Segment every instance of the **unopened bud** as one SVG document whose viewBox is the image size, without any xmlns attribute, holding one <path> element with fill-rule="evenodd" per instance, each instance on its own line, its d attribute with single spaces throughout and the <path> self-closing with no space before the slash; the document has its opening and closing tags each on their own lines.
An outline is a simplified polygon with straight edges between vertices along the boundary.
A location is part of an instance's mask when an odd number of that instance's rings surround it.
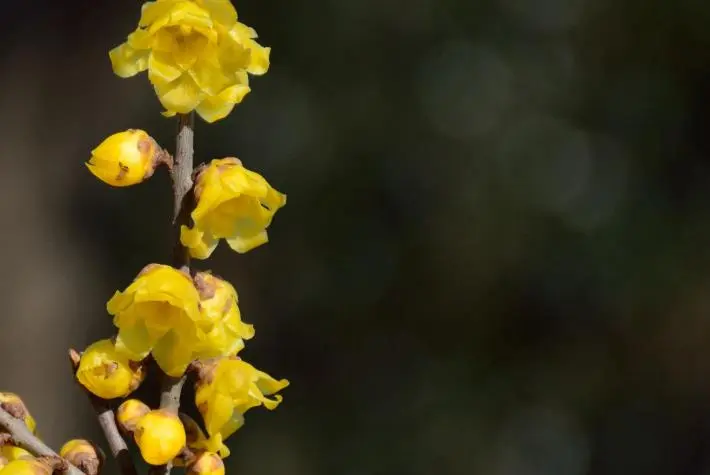
<svg viewBox="0 0 710 475">
<path fill-rule="evenodd" d="M 77 379 L 84 387 L 97 396 L 104 399 L 112 399 L 126 396 L 136 389 L 145 377 L 144 364 L 129 361 L 126 356 L 118 352 L 110 339 L 104 339 L 94 343 L 87 348 L 82 355 L 76 374 Z"/>
<path fill-rule="evenodd" d="M 36 430 L 36 424 L 34 419 L 31 415 L 24 403 L 17 394 L 9 392 L 0 392 L 0 407 L 17 419 L 22 420 L 31 432 L 34 434 Z"/>
<path fill-rule="evenodd" d="M 73 439 L 64 444 L 60 450 L 60 455 L 70 463 L 78 468 L 87 475 L 98 475 L 101 471 L 105 458 L 103 451 L 97 446 L 88 440 L 80 439 Z"/>
<path fill-rule="evenodd" d="M 201 452 L 194 460 L 194 461 L 187 466 L 186 475 L 225 475 L 225 468 L 222 460 L 219 455 L 211 452 Z"/>
<path fill-rule="evenodd" d="M 135 430 L 139 419 L 148 413 L 150 409 L 146 404 L 139 400 L 135 399 L 128 399 L 119 406 L 116 412 L 116 417 L 119 427 L 127 434 L 132 434 Z"/>
<path fill-rule="evenodd" d="M 134 432 L 134 439 L 140 450 L 142 457 L 150 465 L 161 465 L 166 464 L 178 456 L 186 444 L 186 434 L 182 423 L 176 414 L 163 410 L 153 410 L 139 419 Z"/>
<path fill-rule="evenodd" d="M 92 156 L 86 164 L 91 173 L 104 182 L 114 187 L 123 187 L 138 184 L 152 176 L 157 166 L 163 163 L 171 165 L 171 159 L 144 130 L 130 129 L 112 135 L 107 138 L 97 147 L 92 152 Z"/>
</svg>

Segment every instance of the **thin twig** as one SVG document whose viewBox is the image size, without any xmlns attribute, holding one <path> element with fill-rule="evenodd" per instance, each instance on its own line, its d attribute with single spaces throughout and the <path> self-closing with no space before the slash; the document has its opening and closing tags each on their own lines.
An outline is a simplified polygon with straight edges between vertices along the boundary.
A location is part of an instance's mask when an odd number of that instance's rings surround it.
<svg viewBox="0 0 710 475">
<path fill-rule="evenodd" d="M 174 205 L 173 214 L 173 266 L 186 272 L 190 272 L 190 258 L 188 250 L 180 243 L 180 226 L 190 224 L 190 214 L 193 207 L 192 176 L 194 165 L 194 113 L 178 115 L 178 128 L 175 155 L 171 175 L 173 187 L 173 201 Z M 186 377 L 172 377 L 164 375 L 161 387 L 160 408 L 177 414 L 180 406 L 180 396 Z M 152 468 L 150 472 L 153 475 L 169 475 L 172 465 L 168 464 Z"/>
<path fill-rule="evenodd" d="M 116 423 L 115 414 L 108 402 L 96 396 L 84 388 L 80 385 L 86 394 L 97 416 L 98 421 L 105 438 L 109 446 L 111 454 L 118 464 L 121 475 L 137 475 L 137 471 L 132 459 L 126 443 L 119 431 Z M 72 349 L 69 353 L 71 363 L 75 373 L 78 366 L 80 357 L 79 353 Z"/>
<path fill-rule="evenodd" d="M 0 406 L 0 427 L 5 431 L 11 435 L 14 444 L 28 451 L 38 457 L 58 457 L 60 456 L 38 438 L 32 434 L 24 423 L 14 417 Z M 67 462 L 68 468 L 66 472 L 70 475 L 84 475 L 79 469 Z"/>
</svg>

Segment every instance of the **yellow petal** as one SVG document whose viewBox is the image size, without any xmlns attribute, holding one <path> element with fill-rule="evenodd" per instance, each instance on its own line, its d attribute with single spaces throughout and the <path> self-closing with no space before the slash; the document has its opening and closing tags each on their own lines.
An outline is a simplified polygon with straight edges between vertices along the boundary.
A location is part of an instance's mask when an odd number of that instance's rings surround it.
<svg viewBox="0 0 710 475">
<path fill-rule="evenodd" d="M 137 322 L 134 326 L 126 327 L 120 327 L 118 333 L 115 344 L 116 350 L 126 355 L 127 358 L 135 361 L 139 361 L 145 358 L 150 351 L 155 341 L 149 334 L 143 322 Z"/>
<path fill-rule="evenodd" d="M 171 331 L 161 338 L 157 343 L 153 349 L 152 354 L 156 362 L 163 371 L 170 376 L 177 377 L 182 375 L 192 360 L 192 352 L 190 348 L 182 343 L 174 331 Z"/>
<path fill-rule="evenodd" d="M 188 75 L 183 75 L 175 81 L 163 85 L 159 84 L 154 84 L 156 92 L 161 103 L 167 110 L 183 114 L 187 113 L 195 109 L 202 100 L 205 95 L 199 89 L 192 78 Z"/>
<path fill-rule="evenodd" d="M 215 122 L 229 115 L 236 104 L 240 103 L 243 99 L 250 91 L 249 86 L 244 84 L 236 84 L 225 89 L 216 96 L 208 96 L 197 107 L 196 111 L 206 122 L 211 123 Z"/>
<path fill-rule="evenodd" d="M 157 51 L 153 51 L 149 57 L 148 68 L 149 80 L 154 84 L 166 84 L 176 80 L 184 73 L 172 60 L 172 55 L 169 53 Z"/>
<path fill-rule="evenodd" d="M 244 416 L 238 412 L 234 412 L 231 418 L 222 427 L 220 431 L 223 440 L 225 440 L 233 434 L 240 428 L 244 425 Z"/>
<path fill-rule="evenodd" d="M 181 233 L 180 238 L 183 245 L 189 249 L 191 257 L 198 259 L 207 259 L 212 253 L 219 242 L 210 234 L 203 232 L 196 228 L 191 229 L 183 225 L 181 228 Z"/>
<path fill-rule="evenodd" d="M 248 46 L 250 53 L 250 58 L 249 63 L 246 69 L 251 75 L 263 75 L 268 71 L 270 64 L 270 54 L 271 48 L 267 47 L 263 47 L 254 41 L 249 41 Z"/>
<path fill-rule="evenodd" d="M 128 35 L 126 43 L 132 47 L 138 50 L 147 50 L 151 48 L 153 44 L 154 37 L 150 33 L 143 29 L 139 29 Z"/>
<path fill-rule="evenodd" d="M 178 1 L 174 0 L 170 1 L 161 0 L 163 1 L 157 1 L 147 2 L 142 5 L 141 12 L 141 17 L 138 24 L 143 27 L 149 26 L 155 22 L 160 18 L 169 14 L 170 10 L 174 8 Z"/>
<path fill-rule="evenodd" d="M 270 395 L 275 393 L 289 386 L 290 382 L 285 379 L 277 380 L 272 377 L 266 373 L 262 371 L 257 370 L 258 379 L 256 382 L 258 389 L 265 395 Z"/>
<path fill-rule="evenodd" d="M 228 395 L 215 391 L 207 402 L 206 408 L 202 414 L 207 432 L 211 435 L 219 433 L 224 426 L 228 423 L 233 414 L 233 407 L 231 399 Z"/>
<path fill-rule="evenodd" d="M 237 236 L 226 239 L 228 244 L 231 249 L 239 253 L 245 253 L 252 249 L 253 249 L 268 242 L 268 236 L 266 231 L 262 231 L 262 232 L 250 237 Z"/>
<path fill-rule="evenodd" d="M 228 28 L 232 26 L 237 20 L 237 12 L 229 0 L 200 0 L 199 2 L 210 14 L 214 20 Z"/>
<path fill-rule="evenodd" d="M 135 75 L 147 69 L 149 52 L 148 50 L 137 50 L 125 43 L 109 51 L 109 55 L 114 73 L 120 77 L 127 78 Z"/>
</svg>

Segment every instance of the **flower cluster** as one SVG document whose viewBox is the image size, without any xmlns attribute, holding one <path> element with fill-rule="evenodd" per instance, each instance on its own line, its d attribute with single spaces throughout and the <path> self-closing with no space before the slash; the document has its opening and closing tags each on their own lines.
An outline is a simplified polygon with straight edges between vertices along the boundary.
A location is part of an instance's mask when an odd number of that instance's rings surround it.
<svg viewBox="0 0 710 475">
<path fill-rule="evenodd" d="M 276 394 L 290 384 L 286 379 L 276 380 L 237 356 L 255 334 L 254 326 L 242 320 L 237 292 L 232 284 L 210 271 L 190 268 L 187 256 L 202 260 L 209 258 L 222 238 L 234 252 L 244 253 L 268 242 L 267 232 L 276 212 L 286 204 L 286 196 L 273 188 L 261 175 L 246 168 L 236 157 L 216 158 L 191 170 L 191 164 L 171 177 L 192 175 L 191 199 L 185 201 L 175 191 L 175 202 L 188 207 L 179 219 L 179 242 L 185 258 L 172 264 L 148 263 L 127 286 L 109 298 L 105 307 L 116 329 L 115 335 L 92 343 L 81 352 L 70 351 L 76 379 L 92 396 L 117 405 L 116 420 L 123 435 L 133 440 L 147 465 L 181 465 L 191 475 L 224 475 L 223 458 L 230 454 L 224 441 L 243 425 L 246 411 L 259 405 L 271 411 L 279 405 L 282 396 Z M 228 0 L 158 0 L 144 3 L 137 29 L 120 45 L 108 53 L 116 75 L 127 78 L 145 70 L 168 117 L 180 114 L 181 125 L 195 112 L 209 123 L 226 117 L 249 91 L 248 75 L 262 75 L 268 70 L 270 49 L 257 44 L 254 30 L 237 21 L 237 12 Z M 144 130 L 130 129 L 112 134 L 92 150 L 86 166 L 95 177 L 113 187 L 131 187 L 148 179 L 162 166 L 173 172 L 183 164 L 184 151 L 177 150 L 174 157 Z M 199 422 L 169 405 L 152 408 L 138 399 L 126 399 L 143 383 L 151 363 L 169 378 L 179 378 L 189 373 L 194 376 L 194 401 L 201 417 Z M 103 452 L 88 440 L 74 439 L 61 448 L 60 456 L 89 475 L 98 475 L 104 462 Z M 57 468 L 18 447 L 5 444 L 0 460 L 5 466 L 0 475 L 23 473 L 50 473 Z M 2 392 L 0 402 L 33 431 L 36 424 L 17 396 Z"/>
<path fill-rule="evenodd" d="M 144 4 L 137 29 L 127 37 L 126 42 L 110 51 L 110 56 L 114 71 L 120 77 L 130 77 L 147 70 L 149 79 L 153 86 L 167 116 L 195 111 L 207 122 L 213 122 L 223 118 L 250 92 L 248 74 L 261 75 L 268 71 L 270 50 L 256 43 L 257 34 L 253 29 L 237 21 L 237 12 L 228 0 L 158 0 Z"/>
</svg>

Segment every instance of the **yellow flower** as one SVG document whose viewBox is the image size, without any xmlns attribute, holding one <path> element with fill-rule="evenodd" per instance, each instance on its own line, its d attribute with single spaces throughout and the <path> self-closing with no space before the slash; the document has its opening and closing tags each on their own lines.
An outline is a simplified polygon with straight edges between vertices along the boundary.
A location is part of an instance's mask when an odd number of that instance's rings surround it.
<svg viewBox="0 0 710 475">
<path fill-rule="evenodd" d="M 16 460 L 25 459 L 32 459 L 34 458 L 31 453 L 24 449 L 13 445 L 3 445 L 0 449 L 0 455 L 8 461 L 8 462 Z"/>
<path fill-rule="evenodd" d="M 134 435 L 134 439 L 140 450 L 143 460 L 152 465 L 160 465 L 168 463 L 177 456 L 186 445 L 186 434 L 182 423 L 176 414 L 163 410 L 153 410 L 139 419 Z"/>
<path fill-rule="evenodd" d="M 162 370 L 172 376 L 180 376 L 194 357 L 194 352 L 204 339 L 204 333 L 199 326 L 202 318 L 199 309 L 199 295 L 190 277 L 167 265 L 151 264 L 144 269 L 124 292 L 116 292 L 107 304 L 108 313 L 114 316 L 114 325 L 119 329 L 115 347 L 132 360 L 141 360 L 151 353 Z"/>
<path fill-rule="evenodd" d="M 2 468 L 1 475 L 49 475 L 53 473 L 53 468 L 43 461 L 36 459 L 29 460 L 25 459 L 10 461 L 6 466 Z"/>
<path fill-rule="evenodd" d="M 228 357 L 203 363 L 199 370 L 199 378 L 195 388 L 195 402 L 203 418 L 212 447 L 221 446 L 223 441 L 243 425 L 244 421 L 243 415 L 248 409 L 261 405 L 270 410 L 276 409 L 283 398 L 278 394 L 272 399 L 265 396 L 273 395 L 290 384 L 288 380 L 277 380 L 242 360 L 236 357 Z M 221 457 L 229 455 L 228 449 L 223 445 L 220 452 Z"/>
<path fill-rule="evenodd" d="M 76 374 L 77 379 L 84 387 L 97 396 L 104 399 L 111 399 L 124 397 L 136 390 L 145 377 L 144 366 L 140 363 L 129 361 L 126 355 L 117 351 L 113 342 L 109 339 L 104 339 L 96 342 L 89 346 L 82 355 Z"/>
<path fill-rule="evenodd" d="M 23 421 L 33 435 L 36 431 L 36 423 L 26 406 L 19 396 L 17 394 L 9 392 L 0 392 L 0 407 L 1 407 L 15 418 Z"/>
<path fill-rule="evenodd" d="M 86 164 L 91 173 L 104 182 L 114 187 L 124 187 L 138 184 L 152 176 L 157 166 L 162 163 L 171 164 L 170 158 L 144 130 L 130 129 L 112 135 L 107 138 L 97 147 L 92 152 L 92 156 Z"/>
<path fill-rule="evenodd" d="M 227 116 L 236 104 L 250 91 L 247 74 L 260 75 L 268 71 L 270 48 L 261 47 L 255 40 L 257 36 L 254 30 L 237 21 L 237 12 L 228 0 L 159 0 L 144 4 L 137 31 L 130 34 L 125 43 L 113 49 L 109 54 L 114 72 L 121 77 L 130 77 L 146 70 L 161 103 L 167 110 L 165 115 L 169 116 L 194 110 L 206 121 L 213 122 Z"/>
<path fill-rule="evenodd" d="M 199 355 L 200 359 L 221 356 L 227 356 L 236 355 L 244 346 L 244 339 L 251 339 L 255 334 L 253 326 L 242 322 L 238 304 L 238 296 L 233 286 L 227 282 L 207 272 L 200 272 L 195 275 L 194 280 L 201 299 L 200 306 L 203 317 L 212 326 L 206 332 L 204 346 Z"/>
<path fill-rule="evenodd" d="M 194 461 L 187 466 L 186 474 L 191 475 L 225 475 L 225 468 L 221 458 L 218 454 L 210 452 L 202 452 L 196 457 Z"/>
<path fill-rule="evenodd" d="M 105 458 L 103 451 L 97 446 L 88 440 L 80 439 L 73 439 L 64 444 L 60 450 L 59 455 L 73 465 L 80 469 L 86 475 L 98 475 L 101 471 Z"/>
<path fill-rule="evenodd" d="M 181 227 L 181 243 L 189 249 L 192 258 L 205 259 L 211 255 L 220 239 L 224 238 L 232 249 L 242 254 L 268 241 L 266 229 L 270 224 L 276 211 L 286 204 L 286 196 L 272 188 L 262 176 L 245 168 L 238 159 L 230 157 L 212 160 L 210 164 L 199 172 L 196 179 L 195 190 L 197 205 L 191 214 L 194 224 L 193 228 Z"/>
<path fill-rule="evenodd" d="M 138 422 L 144 415 L 151 411 L 150 409 L 146 404 L 139 400 L 135 399 L 128 399 L 119 406 L 116 412 L 116 419 L 120 428 L 126 433 L 130 434 L 134 432 Z"/>
</svg>

